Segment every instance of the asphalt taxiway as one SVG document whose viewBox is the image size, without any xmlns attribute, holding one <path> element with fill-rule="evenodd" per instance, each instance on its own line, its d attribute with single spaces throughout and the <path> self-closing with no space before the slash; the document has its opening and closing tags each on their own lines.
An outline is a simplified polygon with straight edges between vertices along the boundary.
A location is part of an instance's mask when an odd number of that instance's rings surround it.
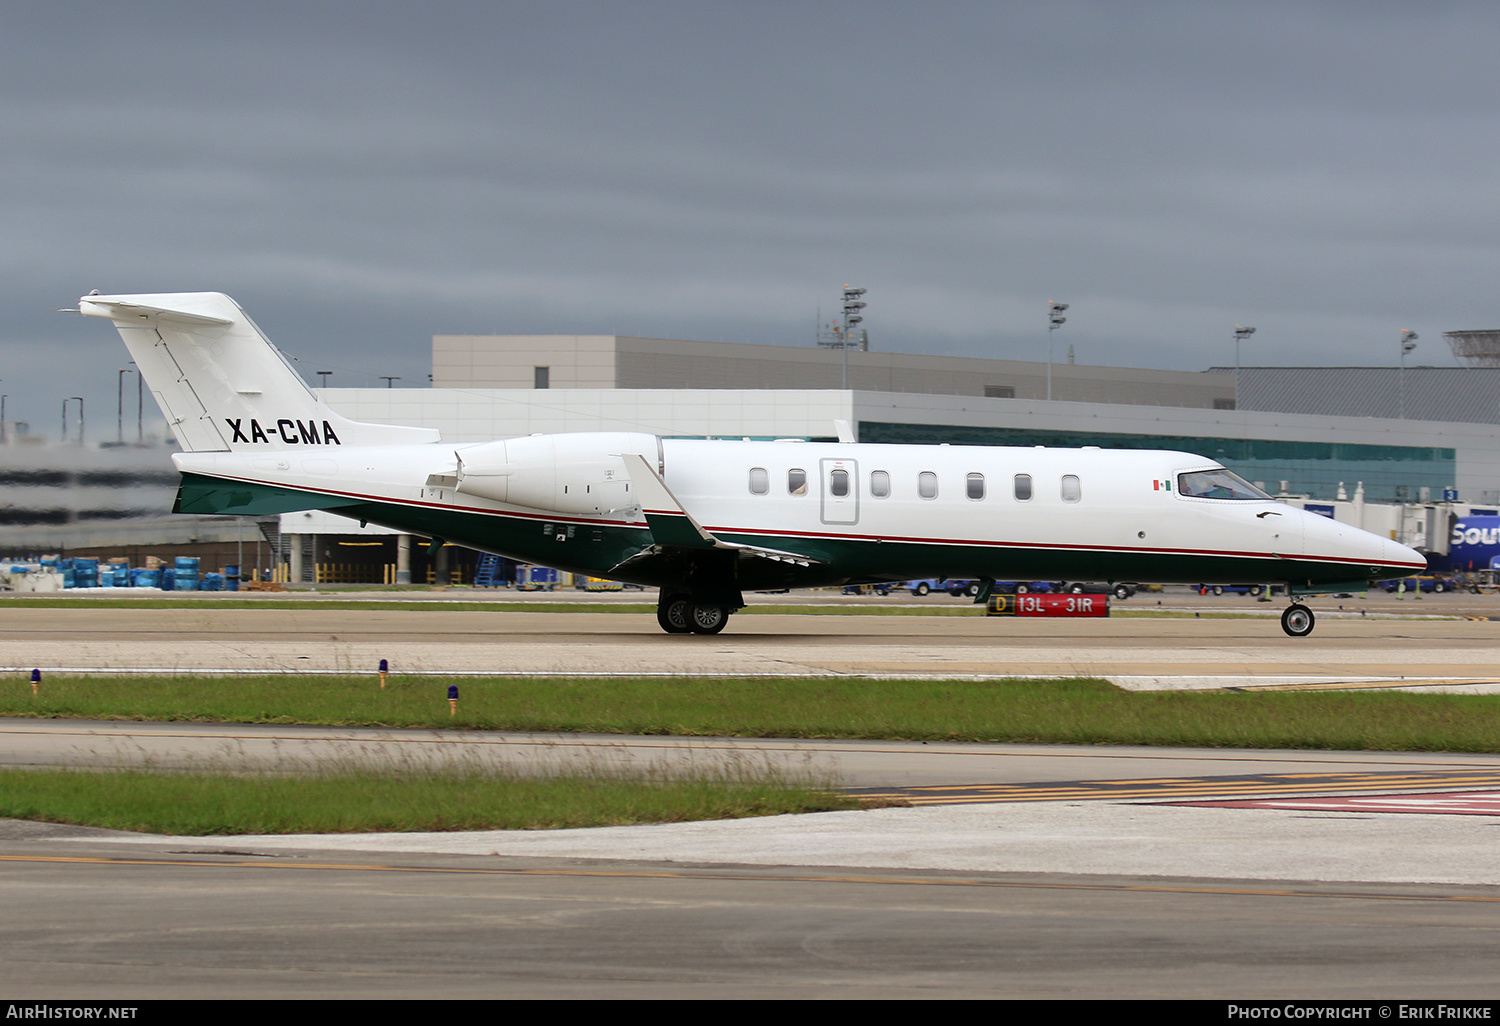
<svg viewBox="0 0 1500 1026">
<path fill-rule="evenodd" d="M 508 611 L 506 602 L 494 601 L 492 611 L 444 610 L 439 600 L 416 609 L 332 608 L 306 595 L 292 608 L 222 608 L 209 595 L 194 608 L 7 608 L 0 604 L 0 669 L 103 669 L 149 671 L 306 672 L 372 671 L 383 658 L 398 673 L 820 676 L 1089 676 L 1109 678 L 1126 687 L 1219 687 L 1405 680 L 1472 689 L 1500 679 L 1500 622 L 1471 618 L 1500 612 L 1500 596 L 1439 596 L 1422 602 L 1378 596 L 1358 603 L 1318 603 L 1319 625 L 1311 637 L 1285 637 L 1274 618 L 1280 607 L 1242 597 L 1207 598 L 1179 595 L 1169 601 L 1196 616 L 1073 620 L 906 615 L 738 614 L 719 636 L 666 636 L 649 613 Z M 895 607 L 910 613 L 960 607 L 955 600 L 935 596 Z M 1117 607 L 1122 614 L 1156 610 L 1139 596 Z"/>
<path fill-rule="evenodd" d="M 1500 789 L 1500 756 L 539 736 L 62 721 L 0 722 L 0 763 L 117 765 L 141 754 L 186 765 L 270 758 L 283 768 L 383 748 L 527 762 L 767 759 L 836 776 L 849 787 L 923 790 L 915 807 L 736 821 L 558 831 L 296 837 L 168 838 L 14 821 L 0 825 L 0 858 L 10 927 L 0 935 L 0 987 L 13 996 L 726 996 L 1495 997 L 1492 967 L 1500 952 L 1500 862 L 1493 857 L 1500 816 L 1388 810 L 1406 805 L 1266 808 L 1182 803 L 1286 795 L 1365 797 Z M 388 657 L 398 671 L 478 668 L 507 672 L 1007 674 L 1120 672 L 1159 679 L 1220 677 L 1244 687 L 1280 679 L 1450 679 L 1469 689 L 1500 664 L 1496 622 L 1325 616 L 1311 639 L 1286 639 L 1272 618 L 1021 622 L 963 618 L 744 615 L 719 637 L 665 637 L 640 614 L 219 609 L 0 610 L 0 663 L 229 669 L 368 669 Z"/>
</svg>

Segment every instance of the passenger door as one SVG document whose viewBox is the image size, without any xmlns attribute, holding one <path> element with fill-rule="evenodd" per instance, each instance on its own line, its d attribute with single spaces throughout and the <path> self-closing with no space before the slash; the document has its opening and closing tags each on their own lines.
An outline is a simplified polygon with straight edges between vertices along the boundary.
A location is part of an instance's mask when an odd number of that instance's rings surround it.
<svg viewBox="0 0 1500 1026">
<path fill-rule="evenodd" d="M 820 463 L 821 475 L 821 511 L 823 524 L 851 525 L 858 523 L 859 503 L 859 482 L 857 470 L 857 461 L 842 459 L 821 459 Z"/>
</svg>

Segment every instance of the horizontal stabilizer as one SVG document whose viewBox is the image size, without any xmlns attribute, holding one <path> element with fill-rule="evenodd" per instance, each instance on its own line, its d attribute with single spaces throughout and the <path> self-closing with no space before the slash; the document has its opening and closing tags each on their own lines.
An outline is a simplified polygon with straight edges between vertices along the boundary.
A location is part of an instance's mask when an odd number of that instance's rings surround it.
<svg viewBox="0 0 1500 1026">
<path fill-rule="evenodd" d="M 233 320 L 188 310 L 174 309 L 164 306 L 128 301 L 115 297 L 99 297 L 85 296 L 80 299 L 80 311 L 86 315 L 108 318 L 116 321 L 145 320 L 157 319 L 170 321 L 181 324 L 205 326 L 230 326 Z"/>
</svg>

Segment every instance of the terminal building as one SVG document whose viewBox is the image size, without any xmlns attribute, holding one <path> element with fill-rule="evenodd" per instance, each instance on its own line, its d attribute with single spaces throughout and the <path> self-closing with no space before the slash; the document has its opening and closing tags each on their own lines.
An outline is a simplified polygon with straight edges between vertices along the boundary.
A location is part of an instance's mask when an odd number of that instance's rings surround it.
<svg viewBox="0 0 1500 1026">
<path fill-rule="evenodd" d="M 548 432 L 619 430 L 682 437 L 835 439 L 835 421 L 849 422 L 859 442 L 1180 449 L 1215 459 L 1266 490 L 1422 549 L 1442 551 L 1450 518 L 1500 508 L 1500 368 L 1414 368 L 1220 367 L 1191 372 L 617 336 L 439 335 L 432 342 L 432 388 L 316 389 L 334 409 L 351 419 L 437 428 L 447 444 Z M 161 530 L 174 492 L 168 444 L 152 449 L 135 473 L 154 498 L 135 490 L 118 498 L 130 512 L 101 524 L 98 501 L 73 502 L 74 516 L 54 512 L 69 507 L 43 485 L 9 489 L 0 516 L 0 542 L 98 555 Z M 316 580 L 326 567 L 384 560 L 388 569 L 409 551 L 411 578 L 425 578 L 424 550 L 329 514 L 289 514 L 263 526 L 236 524 L 241 551 L 248 536 L 269 538 L 268 556 L 288 567 L 293 579 Z M 51 522 L 28 524 L 28 509 L 54 509 Z M 98 449 L 90 459 L 107 468 L 120 451 Z M 439 572 L 468 564 L 471 554 L 452 558 Z"/>
</svg>

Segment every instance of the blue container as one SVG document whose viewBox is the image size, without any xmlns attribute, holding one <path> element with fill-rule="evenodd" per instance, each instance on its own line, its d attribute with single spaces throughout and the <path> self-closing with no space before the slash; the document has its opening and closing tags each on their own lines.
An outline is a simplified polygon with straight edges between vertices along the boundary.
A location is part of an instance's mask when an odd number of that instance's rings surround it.
<svg viewBox="0 0 1500 1026">
<path fill-rule="evenodd" d="M 237 565 L 226 565 L 224 568 L 224 590 L 235 592 L 239 591 L 240 575 L 240 567 Z"/>
<path fill-rule="evenodd" d="M 215 592 L 222 591 L 224 587 L 224 575 L 214 572 L 210 572 L 203 575 L 201 586 L 201 590 Z"/>
<path fill-rule="evenodd" d="M 175 585 L 175 572 L 173 568 L 164 568 L 159 571 L 161 575 L 161 585 L 162 590 L 176 590 Z"/>
<path fill-rule="evenodd" d="M 200 562 L 199 557 L 176 557 L 174 561 L 174 577 L 173 590 L 181 591 L 198 590 L 198 574 Z"/>
</svg>

